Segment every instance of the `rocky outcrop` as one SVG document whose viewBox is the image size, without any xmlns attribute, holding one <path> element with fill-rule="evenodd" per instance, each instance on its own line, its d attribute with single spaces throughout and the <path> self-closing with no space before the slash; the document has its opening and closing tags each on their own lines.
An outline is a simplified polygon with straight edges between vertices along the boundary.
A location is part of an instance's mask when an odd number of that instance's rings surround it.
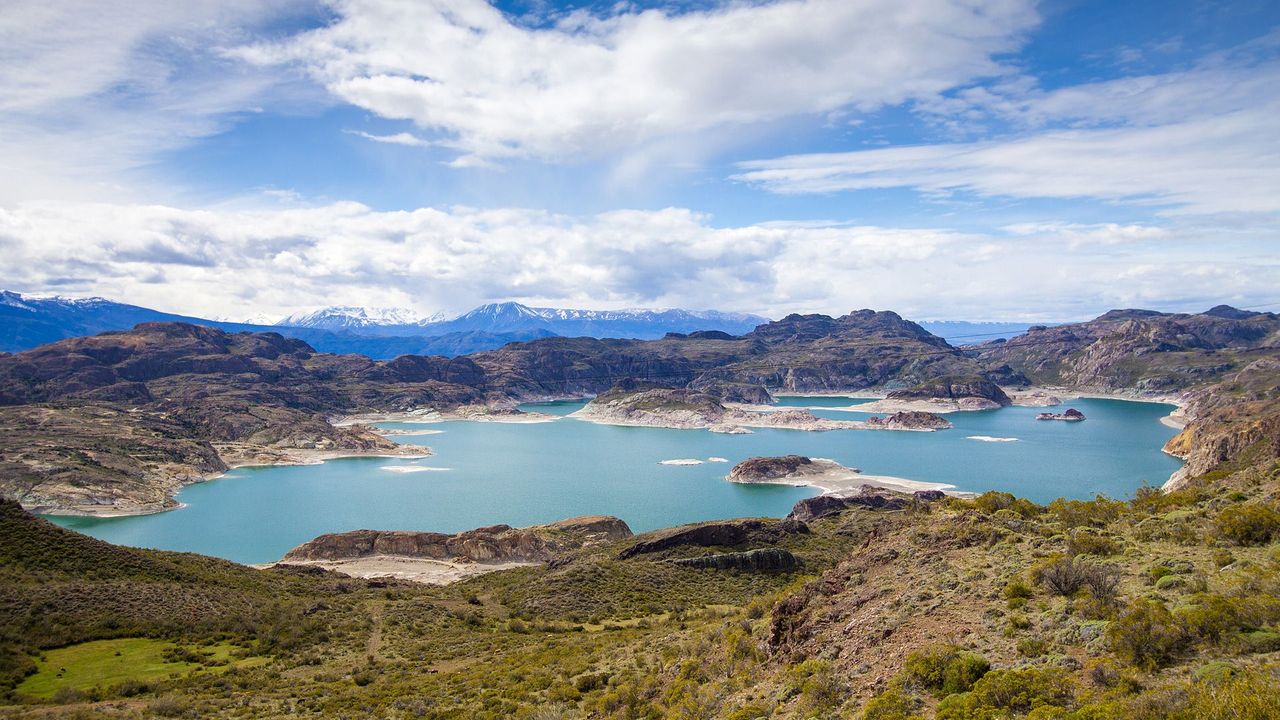
<svg viewBox="0 0 1280 720">
<path fill-rule="evenodd" d="M 900 411 L 882 418 L 875 415 L 867 420 L 868 424 L 886 429 L 903 430 L 932 430 L 949 429 L 953 427 L 952 423 L 937 414 L 925 411 Z"/>
<path fill-rule="evenodd" d="M 737 570 L 753 572 L 770 571 L 790 571 L 798 568 L 801 564 L 798 558 L 788 551 L 780 548 L 762 548 L 744 552 L 727 553 L 689 558 L 682 558 L 671 560 L 672 564 L 698 569 Z"/>
<path fill-rule="evenodd" d="M 283 561 L 339 560 L 377 556 L 392 556 L 461 562 L 491 563 L 498 562 L 547 562 L 562 553 L 631 537 L 631 531 L 624 521 L 612 516 L 585 516 L 527 528 L 513 528 L 507 525 L 488 526 L 456 534 L 428 532 L 363 530 L 322 535 L 289 551 Z"/>
<path fill-rule="evenodd" d="M 967 409 L 1004 407 L 1013 404 L 1010 399 L 998 385 L 982 377 L 976 376 L 945 376 L 932 379 L 908 389 L 894 390 L 887 395 L 887 399 L 901 401 L 940 401 Z"/>
<path fill-rule="evenodd" d="M 640 555 L 656 553 L 682 547 L 734 547 L 749 543 L 772 544 L 787 535 L 807 532 L 808 528 L 802 523 L 791 521 L 778 521 L 749 519 L 708 523 L 665 529 L 642 535 L 639 541 L 619 554 L 619 559 L 626 559 Z"/>
</svg>

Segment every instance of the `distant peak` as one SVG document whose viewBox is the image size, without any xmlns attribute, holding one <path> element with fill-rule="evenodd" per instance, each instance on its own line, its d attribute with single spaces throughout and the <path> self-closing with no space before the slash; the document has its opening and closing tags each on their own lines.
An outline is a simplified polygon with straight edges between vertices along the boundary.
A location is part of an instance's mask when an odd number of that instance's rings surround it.
<svg viewBox="0 0 1280 720">
<path fill-rule="evenodd" d="M 1259 312 L 1243 310 L 1224 304 L 1220 304 L 1210 309 L 1202 314 L 1225 319 L 1241 320 L 1259 316 L 1263 314 Z"/>
<path fill-rule="evenodd" d="M 413 310 L 405 308 L 390 308 L 347 306 L 330 306 L 307 312 L 289 315 L 274 324 L 279 326 L 333 328 L 374 326 L 383 325 L 421 325 L 442 319 L 441 315 L 424 316 Z"/>
</svg>

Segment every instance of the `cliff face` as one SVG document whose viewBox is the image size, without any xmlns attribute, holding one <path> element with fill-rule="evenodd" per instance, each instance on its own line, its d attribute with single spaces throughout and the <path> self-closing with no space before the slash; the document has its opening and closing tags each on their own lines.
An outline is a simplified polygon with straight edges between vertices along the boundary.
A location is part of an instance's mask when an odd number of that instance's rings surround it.
<svg viewBox="0 0 1280 720">
<path fill-rule="evenodd" d="M 1188 466 L 1176 478 L 1175 486 L 1185 479 L 1222 467 L 1234 468 L 1280 458 L 1280 358 L 1266 358 L 1253 363 L 1238 372 L 1232 373 L 1220 383 L 1194 392 L 1189 400 L 1188 413 L 1193 419 L 1181 432 L 1166 444 L 1166 451 L 1185 460 Z"/>
<path fill-rule="evenodd" d="M 546 562 L 563 553 L 589 546 L 624 539 L 631 536 L 630 528 L 619 518 L 608 516 L 585 516 L 559 521 L 552 524 L 519 529 L 504 525 L 485 527 L 455 534 L 427 532 L 361 530 L 351 532 L 322 535 L 289 551 L 283 560 L 339 560 L 384 555 L 466 562 Z"/>
</svg>

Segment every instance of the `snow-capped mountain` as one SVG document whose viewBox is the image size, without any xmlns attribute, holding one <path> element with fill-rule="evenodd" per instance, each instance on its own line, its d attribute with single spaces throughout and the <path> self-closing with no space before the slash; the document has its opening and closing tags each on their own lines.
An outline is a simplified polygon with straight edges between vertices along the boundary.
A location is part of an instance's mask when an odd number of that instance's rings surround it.
<svg viewBox="0 0 1280 720">
<path fill-rule="evenodd" d="M 531 307 L 514 302 L 484 304 L 449 321 L 430 324 L 425 329 L 434 332 L 477 331 L 499 333 L 543 329 L 565 336 L 580 336 L 648 339 L 661 337 L 669 332 L 687 333 L 699 330 L 718 330 L 732 334 L 743 334 L 769 319 L 749 314 L 675 309 L 655 310 L 650 309 L 594 310 Z"/>
<path fill-rule="evenodd" d="M 276 322 L 276 326 L 314 328 L 342 332 L 359 332 L 363 330 L 376 329 L 381 331 L 410 329 L 444 320 L 446 316 L 438 313 L 430 316 L 424 316 L 412 310 L 404 308 L 371 308 L 347 306 L 332 306 L 309 312 L 291 315 Z M 414 332 L 408 334 L 422 334 Z"/>
<path fill-rule="evenodd" d="M 321 352 L 364 354 L 375 359 L 389 359 L 406 354 L 454 356 L 499 347 L 509 342 L 534 339 L 555 334 L 544 329 L 507 333 L 464 332 L 424 334 L 419 325 L 369 325 L 361 332 L 338 331 L 317 327 L 282 327 L 270 323 L 238 322 L 178 315 L 100 298 L 73 298 L 38 296 L 0 291 L 0 352 L 20 351 L 67 338 L 128 329 L 145 322 L 179 322 L 216 327 L 232 332 L 256 332 L 273 331 L 303 340 Z M 380 319 L 405 319 L 405 315 L 377 316 L 368 316 L 372 323 Z M 407 328 L 417 332 L 395 334 L 394 328 Z M 429 323 L 433 318 L 419 318 Z"/>
<path fill-rule="evenodd" d="M 633 309 L 623 310 L 592 310 L 530 307 L 516 302 L 487 303 L 451 319 L 438 315 L 424 317 L 410 310 L 389 308 L 331 307 L 289 316 L 274 324 L 280 327 L 298 327 L 327 330 L 332 332 L 376 336 L 436 336 L 457 333 L 530 334 L 652 339 L 673 331 L 685 333 L 700 330 L 718 330 L 734 334 L 746 333 L 768 319 L 748 314 L 707 311 Z"/>
</svg>

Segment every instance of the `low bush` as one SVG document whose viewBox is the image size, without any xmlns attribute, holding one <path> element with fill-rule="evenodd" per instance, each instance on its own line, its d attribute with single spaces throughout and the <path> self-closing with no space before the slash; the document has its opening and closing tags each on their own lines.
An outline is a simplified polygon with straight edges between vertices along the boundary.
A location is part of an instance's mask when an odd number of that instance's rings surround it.
<svg viewBox="0 0 1280 720">
<path fill-rule="evenodd" d="M 1188 645 L 1188 635 L 1184 627 L 1170 611 L 1161 602 L 1150 600 L 1139 600 L 1130 609 L 1108 625 L 1107 635 L 1112 651 L 1121 659 L 1136 666 L 1147 668 L 1159 667 L 1170 663 Z"/>
<path fill-rule="evenodd" d="M 1019 669 L 991 671 L 976 683 L 970 692 L 951 695 L 938 704 L 937 720 L 986 720 L 1036 712 L 1038 717 L 1053 717 L 1042 710 L 1052 708 L 1069 708 L 1074 698 L 1074 684 L 1065 670 L 1047 667 L 1031 667 Z"/>
<path fill-rule="evenodd" d="M 889 689 L 873 698 L 866 704 L 858 718 L 862 720 L 923 720 L 923 716 L 917 713 L 921 704 L 919 700 L 897 687 Z"/>
<path fill-rule="evenodd" d="M 1247 546 L 1265 544 L 1280 536 L 1280 512 L 1268 505 L 1260 504 L 1248 504 L 1228 507 L 1220 512 L 1216 520 L 1216 527 L 1221 536 L 1238 545 Z"/>
<path fill-rule="evenodd" d="M 967 691 L 990 670 L 990 665 L 983 657 L 964 651 L 956 646 L 944 645 L 920 650 L 909 654 L 902 669 L 901 678 L 907 683 L 929 691 L 939 697 Z"/>
</svg>

